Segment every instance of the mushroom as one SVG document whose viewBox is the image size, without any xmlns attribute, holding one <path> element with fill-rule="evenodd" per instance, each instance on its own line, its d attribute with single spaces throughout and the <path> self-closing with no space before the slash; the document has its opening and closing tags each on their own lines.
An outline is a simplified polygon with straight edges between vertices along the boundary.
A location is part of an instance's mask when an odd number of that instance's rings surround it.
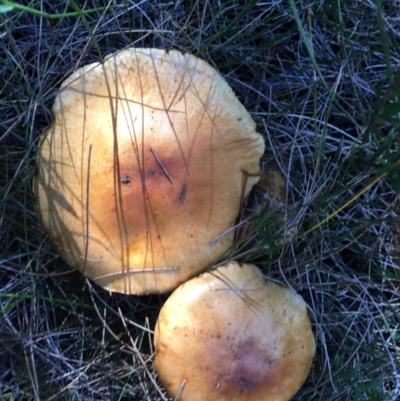
<svg viewBox="0 0 400 401">
<path fill-rule="evenodd" d="M 255 123 L 218 72 L 205 62 L 191 55 L 173 51 L 131 48 L 108 56 L 102 64 L 94 63 L 79 69 L 63 83 L 53 106 L 55 121 L 42 140 L 37 156 L 38 174 L 35 181 L 36 209 L 39 221 L 49 234 L 62 257 L 71 265 L 108 290 L 135 294 L 170 292 L 183 282 L 203 271 L 229 248 L 233 240 L 233 226 L 243 199 L 258 180 L 259 161 L 264 149 L 263 137 L 255 131 Z"/>
<path fill-rule="evenodd" d="M 315 352 L 315 343 L 305 302 L 290 289 L 270 281 L 266 282 L 260 270 L 252 265 L 232 262 L 215 270 L 203 274 L 186 282 L 173 292 L 161 309 L 155 328 L 154 339 L 156 354 L 154 365 L 165 388 L 171 396 L 183 401 L 288 401 L 299 389 L 308 375 Z"/>
<path fill-rule="evenodd" d="M 260 199 L 260 203 L 258 205 L 259 210 L 265 205 L 267 200 L 273 203 L 272 205 L 274 209 L 279 209 L 280 206 L 286 202 L 286 181 L 284 177 L 281 172 L 277 169 L 271 168 L 264 168 L 260 173 L 260 178 L 257 184 L 258 187 L 262 190 L 264 195 L 263 199 Z"/>
<path fill-rule="evenodd" d="M 254 253 L 255 249 L 261 250 L 270 248 L 272 244 L 274 247 L 282 247 L 287 245 L 292 241 L 296 234 L 296 226 L 291 223 L 293 218 L 288 216 L 288 208 L 290 211 L 290 206 L 288 206 L 286 192 L 286 181 L 283 175 L 278 169 L 261 167 L 259 178 L 254 194 L 255 198 L 253 202 L 249 202 L 250 206 L 242 208 L 244 211 L 241 222 L 236 232 L 237 246 L 235 250 L 237 254 L 243 255 L 249 253 Z"/>
<path fill-rule="evenodd" d="M 268 211 L 277 213 L 281 212 L 282 216 L 281 218 L 282 222 L 281 231 L 283 231 L 282 238 L 278 241 L 277 245 L 286 245 L 295 237 L 297 230 L 296 224 L 288 228 L 288 222 L 286 198 L 286 181 L 283 175 L 279 170 L 272 168 L 262 168 L 260 174 L 260 178 L 256 186 L 261 190 L 262 194 L 257 201 L 256 209 L 258 213 L 262 211 L 264 207 L 268 204 Z"/>
</svg>

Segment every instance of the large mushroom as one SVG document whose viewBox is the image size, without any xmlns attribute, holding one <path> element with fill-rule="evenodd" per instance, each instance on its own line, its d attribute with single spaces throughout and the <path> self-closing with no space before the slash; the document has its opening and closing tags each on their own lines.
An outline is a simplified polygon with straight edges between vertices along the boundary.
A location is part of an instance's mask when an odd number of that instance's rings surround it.
<svg viewBox="0 0 400 401">
<path fill-rule="evenodd" d="M 156 353 L 155 367 L 163 384 L 170 395 L 182 401 L 287 401 L 298 391 L 308 375 L 315 352 L 315 343 L 305 302 L 289 288 L 265 280 L 260 270 L 252 265 L 240 265 L 236 262 L 232 262 L 213 271 L 208 272 L 188 281 L 175 290 L 163 306 L 155 327 L 154 340 Z"/>
<path fill-rule="evenodd" d="M 42 141 L 37 155 L 38 175 L 35 182 L 36 208 L 40 223 L 49 233 L 59 252 L 67 262 L 108 290 L 136 294 L 168 292 L 205 269 L 232 245 L 234 224 L 243 198 L 258 180 L 259 161 L 264 149 L 263 137 L 255 131 L 255 124 L 222 77 L 207 63 L 191 55 L 156 49 L 128 49 L 111 55 L 102 63 L 91 64 L 78 70 L 63 83 L 53 106 L 55 120 Z"/>
</svg>

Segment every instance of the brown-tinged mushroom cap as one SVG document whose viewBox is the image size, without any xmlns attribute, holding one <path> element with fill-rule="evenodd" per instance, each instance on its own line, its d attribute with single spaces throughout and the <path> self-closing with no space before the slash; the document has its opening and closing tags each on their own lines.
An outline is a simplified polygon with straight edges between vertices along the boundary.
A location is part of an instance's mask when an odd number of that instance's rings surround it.
<svg viewBox="0 0 400 401">
<path fill-rule="evenodd" d="M 285 203 L 286 199 L 286 181 L 284 177 L 280 171 L 276 169 L 270 168 L 261 171 L 259 180 L 257 186 L 263 190 L 267 199 L 272 200 L 277 204 Z M 265 204 L 265 202 L 260 202 Z"/>
<path fill-rule="evenodd" d="M 284 234 L 283 237 L 277 244 L 284 245 L 288 244 L 294 237 L 297 231 L 295 225 L 288 228 L 287 221 L 286 186 L 286 181 L 284 176 L 279 170 L 271 168 L 264 168 L 266 169 L 261 169 L 260 176 L 257 186 L 262 192 L 262 196 L 257 199 L 257 212 L 259 212 L 268 204 L 268 210 L 274 212 L 282 212 L 282 222 Z"/>
<path fill-rule="evenodd" d="M 183 401 L 287 401 L 299 390 L 308 375 L 315 351 L 315 343 L 305 303 L 302 298 L 289 289 L 270 281 L 266 282 L 260 270 L 252 265 L 242 265 L 233 262 L 188 281 L 175 290 L 162 308 L 155 328 L 154 339 L 156 352 L 155 367 L 169 394 Z"/>
<path fill-rule="evenodd" d="M 37 214 L 43 226 L 49 233 L 64 259 L 100 285 L 112 291 L 138 294 L 169 291 L 205 269 L 232 244 L 233 232 L 213 242 L 234 224 L 243 197 L 259 179 L 249 176 L 244 190 L 244 172 L 256 173 L 264 147 L 263 137 L 255 131 L 255 124 L 227 84 L 215 70 L 205 62 L 189 54 L 155 49 L 129 49 L 109 56 L 103 64 L 95 63 L 79 69 L 64 82 L 53 106 L 55 121 L 42 142 L 37 156 L 38 174 L 35 184 Z"/>
</svg>

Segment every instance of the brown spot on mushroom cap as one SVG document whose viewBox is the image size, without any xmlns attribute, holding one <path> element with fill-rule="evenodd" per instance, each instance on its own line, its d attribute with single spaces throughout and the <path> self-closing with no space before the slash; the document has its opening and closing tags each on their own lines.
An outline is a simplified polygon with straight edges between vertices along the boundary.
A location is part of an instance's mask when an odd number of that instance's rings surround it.
<svg viewBox="0 0 400 401">
<path fill-rule="evenodd" d="M 305 303 L 302 298 L 287 288 L 271 282 L 266 282 L 259 269 L 251 265 L 242 265 L 233 262 L 186 282 L 173 293 L 162 308 L 155 329 L 154 340 L 156 352 L 155 367 L 168 393 L 175 398 L 185 380 L 185 385 L 180 399 L 194 401 L 285 401 L 290 399 L 299 389 L 308 375 L 315 351 L 315 343 Z"/>
<path fill-rule="evenodd" d="M 36 208 L 39 219 L 66 261 L 102 286 L 112 291 L 139 294 L 170 291 L 186 280 L 204 270 L 232 244 L 233 234 L 223 236 L 218 242 L 210 242 L 234 225 L 242 197 L 243 171 L 257 174 L 259 161 L 264 149 L 263 137 L 255 131 L 255 124 L 221 76 L 205 62 L 191 55 L 155 49 L 128 49 L 109 56 L 103 64 L 95 63 L 79 69 L 64 82 L 53 106 L 55 122 L 42 141 L 37 157 L 38 175 L 35 181 Z M 249 177 L 244 193 L 248 193 L 259 178 Z"/>
</svg>

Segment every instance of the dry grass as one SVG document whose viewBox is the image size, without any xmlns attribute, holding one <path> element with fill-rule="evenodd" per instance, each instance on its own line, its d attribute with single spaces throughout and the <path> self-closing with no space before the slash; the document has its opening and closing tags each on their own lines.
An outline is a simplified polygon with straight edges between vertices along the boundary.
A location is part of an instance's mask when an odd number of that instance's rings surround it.
<svg viewBox="0 0 400 401">
<path fill-rule="evenodd" d="M 38 226 L 33 209 L 32 180 L 35 174 L 35 154 L 41 134 L 52 121 L 51 105 L 62 81 L 76 69 L 114 51 L 130 46 L 175 49 L 195 54 L 215 66 L 227 80 L 255 120 L 268 145 L 263 165 L 279 168 L 287 178 L 287 209 L 271 211 L 267 207 L 253 221 L 251 250 L 238 243 L 234 258 L 257 263 L 269 278 L 291 285 L 309 304 L 318 350 L 311 373 L 295 400 L 393 400 L 400 396 L 400 292 L 398 196 L 399 188 L 400 10 L 396 1 L 379 0 L 328 2 L 275 1 L 221 2 L 202 1 L 140 2 L 129 1 L 85 2 L 79 9 L 73 1 L 25 1 L 26 10 L 13 8 L 0 0 L 0 303 L 0 400 L 149 400 L 166 399 L 152 367 L 152 329 L 165 296 L 136 297 L 111 294 L 99 288 L 68 267 L 55 252 L 46 234 Z M 288 245 L 282 246 L 280 223 L 283 213 L 289 226 L 296 226 L 297 234 Z M 250 205 L 258 195 L 256 190 L 248 201 Z"/>
</svg>

